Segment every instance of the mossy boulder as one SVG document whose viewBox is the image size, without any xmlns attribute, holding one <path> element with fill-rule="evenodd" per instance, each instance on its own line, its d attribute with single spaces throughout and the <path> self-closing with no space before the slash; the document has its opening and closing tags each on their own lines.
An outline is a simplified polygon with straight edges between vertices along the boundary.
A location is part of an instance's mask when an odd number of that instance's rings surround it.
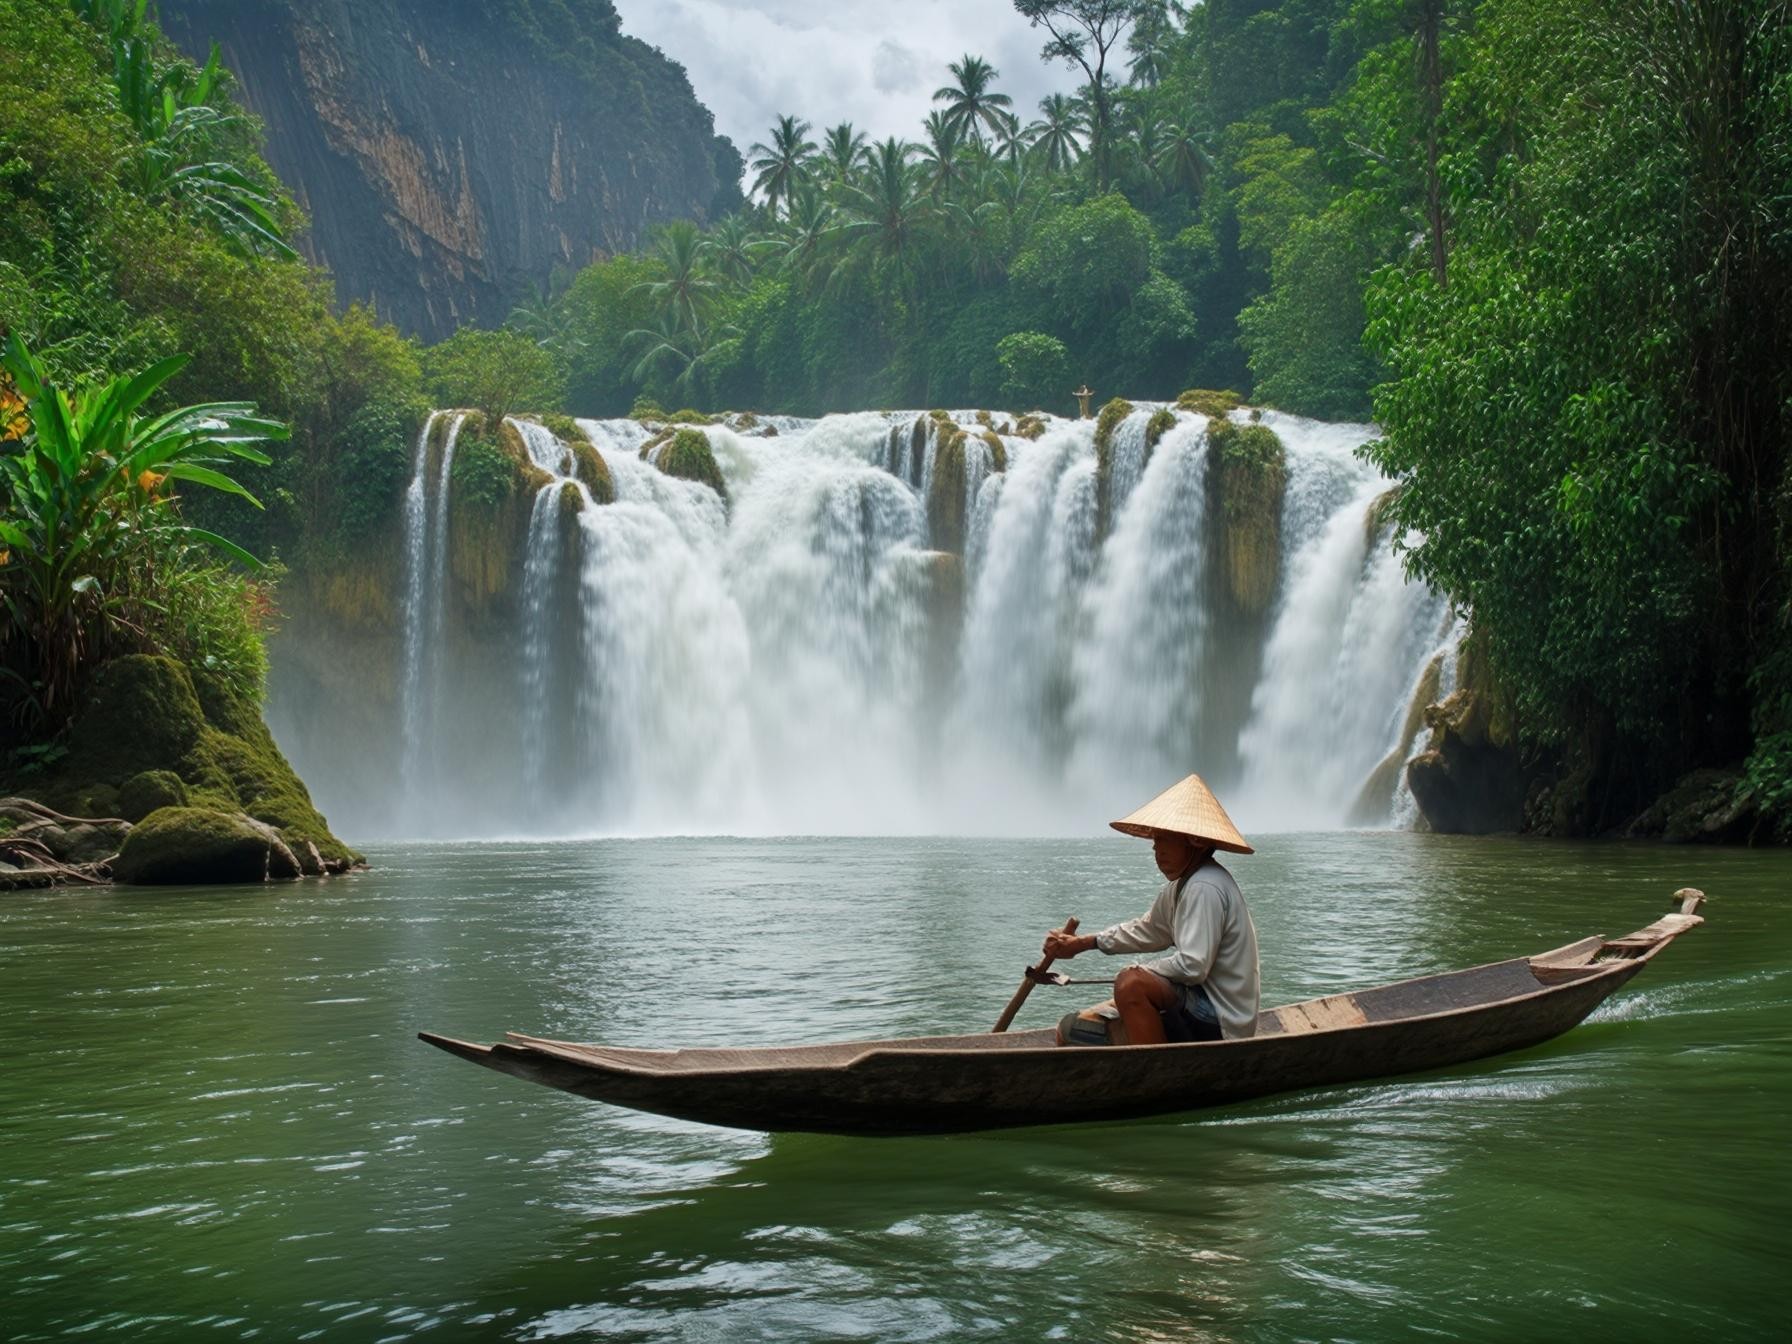
<svg viewBox="0 0 1792 1344">
<path fill-rule="evenodd" d="M 1095 442 L 1098 458 L 1106 454 L 1114 432 L 1122 422 L 1134 413 L 1135 407 L 1130 401 L 1116 396 L 1103 406 L 1096 419 Z"/>
<path fill-rule="evenodd" d="M 637 397 L 631 407 L 628 418 L 641 422 L 663 422 L 666 418 L 666 413 L 656 400 L 650 397 L 643 395 Z"/>
<path fill-rule="evenodd" d="M 1510 700 L 1495 683 L 1482 636 L 1472 630 L 1458 651 L 1457 686 L 1449 695 L 1425 708 L 1424 720 L 1431 730 L 1425 750 L 1407 764 L 1407 780 L 1419 809 L 1432 829 L 1444 833 L 1485 833 L 1517 829 L 1521 825 L 1558 834 L 1583 833 L 1568 814 L 1584 803 L 1586 787 L 1595 772 L 1571 750 L 1563 773 L 1553 784 L 1527 797 L 1527 772 L 1520 760 Z"/>
<path fill-rule="evenodd" d="M 1180 394 L 1176 404 L 1178 409 L 1199 413 L 1211 419 L 1221 419 L 1241 405 L 1241 399 L 1238 393 L 1228 390 L 1190 389 Z"/>
<path fill-rule="evenodd" d="M 118 790 L 117 815 L 126 821 L 136 824 L 151 813 L 165 808 L 185 806 L 189 800 L 186 785 L 174 771 L 160 769 L 145 771 L 133 776 Z"/>
<path fill-rule="evenodd" d="M 1364 522 L 1366 547 L 1372 551 L 1395 526 L 1394 509 L 1403 492 L 1404 486 L 1394 486 L 1377 496 L 1371 503 L 1365 514 Z"/>
<path fill-rule="evenodd" d="M 983 430 L 979 436 L 988 448 L 990 454 L 989 471 L 994 472 L 1005 472 L 1007 465 L 1007 448 L 1000 435 L 993 430 Z"/>
<path fill-rule="evenodd" d="M 170 658 L 133 655 L 103 663 L 91 678 L 80 710 L 67 731 L 68 755 L 60 762 L 56 773 L 84 790 L 107 783 L 115 788 L 142 772 L 170 768 L 196 751 L 207 723 L 192 681 L 185 668 Z M 74 801 L 72 789 L 49 802 Z"/>
<path fill-rule="evenodd" d="M 1736 843 L 1748 840 L 1757 820 L 1755 807 L 1742 786 L 1743 778 L 1741 771 L 1705 768 L 1688 773 L 1629 825 L 1626 834 L 1633 838 L 1659 838 L 1669 843 Z"/>
<path fill-rule="evenodd" d="M 243 815 L 201 807 L 167 807 L 151 814 L 128 833 L 112 866 L 116 881 L 133 885 L 184 885 L 254 883 L 300 877 L 301 863 L 274 828 Z"/>
<path fill-rule="evenodd" d="M 648 456 L 648 460 L 666 475 L 707 485 L 726 500 L 728 496 L 726 485 L 707 436 L 697 429 L 687 427 L 679 429 Z"/>
<path fill-rule="evenodd" d="M 1145 441 L 1147 457 L 1164 435 L 1175 426 L 1177 418 L 1175 412 L 1167 408 L 1161 408 L 1152 414 L 1147 424 L 1145 434 Z"/>
<path fill-rule="evenodd" d="M 574 445 L 584 440 L 586 436 L 573 417 L 558 413 L 548 413 L 538 416 L 539 422 L 565 444 Z"/>
<path fill-rule="evenodd" d="M 149 791 L 143 775 L 173 775 L 192 806 L 227 813 L 240 812 L 277 829 L 286 846 L 309 860 L 308 846 L 316 850 L 315 868 L 338 872 L 360 862 L 362 858 L 334 836 L 269 734 L 257 706 L 209 683 L 197 683 L 182 664 L 163 656 L 131 655 L 104 662 L 95 672 L 66 738 L 68 752 L 43 781 L 16 781 L 14 790 L 65 811 L 77 810 L 107 788 L 121 804 L 127 789 Z"/>
<path fill-rule="evenodd" d="M 1097 538 L 1106 538 L 1110 525 L 1112 478 L 1112 441 L 1115 430 L 1136 410 L 1132 403 L 1117 396 L 1104 405 L 1097 416 L 1094 437 L 1096 457 Z"/>
<path fill-rule="evenodd" d="M 665 417 L 666 423 L 674 425 L 707 426 L 718 423 L 716 417 L 688 408 L 684 408 L 673 413 L 669 416 Z"/>
<path fill-rule="evenodd" d="M 568 440 L 574 459 L 574 474 L 583 483 L 593 502 L 601 505 L 613 503 L 616 495 L 613 477 L 608 465 L 597 450 L 581 433 L 577 438 Z"/>
<path fill-rule="evenodd" d="M 1030 414 L 1018 416 L 1013 428 L 1014 435 L 1036 442 L 1046 431 L 1047 423 L 1044 417 Z"/>
<path fill-rule="evenodd" d="M 1229 595 L 1238 608 L 1246 614 L 1259 615 L 1266 611 L 1274 592 L 1279 567 L 1281 511 L 1286 483 L 1285 449 L 1273 431 L 1262 425 L 1240 426 L 1220 417 L 1209 422 L 1208 432 L 1219 512 L 1220 557 Z"/>
<path fill-rule="evenodd" d="M 926 506 L 930 535 L 935 549 L 955 555 L 962 555 L 966 538 L 966 449 L 969 436 L 962 430 L 942 435 L 936 447 Z"/>
<path fill-rule="evenodd" d="M 1416 684 L 1405 714 L 1398 742 L 1372 771 L 1359 790 L 1345 821 L 1348 826 L 1370 826 L 1386 820 L 1391 802 L 1405 765 L 1426 722 L 1426 709 L 1437 699 L 1441 683 L 1444 655 L 1441 651 L 1430 660 Z"/>
</svg>

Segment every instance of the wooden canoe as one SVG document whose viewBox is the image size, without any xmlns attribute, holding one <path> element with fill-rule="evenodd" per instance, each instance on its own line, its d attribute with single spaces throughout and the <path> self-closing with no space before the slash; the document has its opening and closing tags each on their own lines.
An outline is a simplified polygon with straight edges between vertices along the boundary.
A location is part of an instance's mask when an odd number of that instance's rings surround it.
<svg viewBox="0 0 1792 1344">
<path fill-rule="evenodd" d="M 1265 1010 L 1253 1038 L 1213 1042 L 1113 1047 L 1057 1048 L 1052 1030 L 760 1048 L 639 1049 L 578 1044 L 514 1034 L 489 1047 L 424 1032 L 421 1040 L 487 1067 L 598 1101 L 700 1122 L 768 1132 L 797 1131 L 882 1135 L 971 1131 L 1002 1127 L 1106 1120 L 1205 1108 L 1278 1093 L 1439 1068 L 1540 1044 L 1575 1026 L 1678 935 L 1703 922 L 1696 912 L 1703 894 L 1688 889 L 1678 893 L 1681 909 L 1624 938 L 1589 937 L 1549 952 Z"/>
</svg>

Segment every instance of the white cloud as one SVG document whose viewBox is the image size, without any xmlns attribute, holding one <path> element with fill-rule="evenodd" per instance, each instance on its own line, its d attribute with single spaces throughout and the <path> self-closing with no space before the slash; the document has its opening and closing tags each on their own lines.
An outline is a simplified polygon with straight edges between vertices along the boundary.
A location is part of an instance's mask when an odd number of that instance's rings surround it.
<svg viewBox="0 0 1792 1344">
<path fill-rule="evenodd" d="M 872 59 L 873 84 L 879 92 L 894 95 L 906 94 L 921 82 L 921 65 L 916 53 L 899 43 L 886 39 L 878 44 Z"/>
<path fill-rule="evenodd" d="M 1062 65 L 1045 66 L 1038 57 L 1043 38 L 1004 0 L 828 0 L 615 0 L 625 32 L 657 46 L 686 67 L 698 98 L 714 112 L 719 130 L 733 139 L 744 155 L 753 141 L 764 141 L 775 116 L 793 113 L 819 130 L 845 120 L 875 139 L 893 135 L 918 140 L 934 89 L 950 82 L 946 65 L 968 52 L 983 57 L 1000 71 L 995 87 L 1013 97 L 1016 111 L 1030 120 L 1046 93 L 1071 90 L 1077 82 Z"/>
</svg>

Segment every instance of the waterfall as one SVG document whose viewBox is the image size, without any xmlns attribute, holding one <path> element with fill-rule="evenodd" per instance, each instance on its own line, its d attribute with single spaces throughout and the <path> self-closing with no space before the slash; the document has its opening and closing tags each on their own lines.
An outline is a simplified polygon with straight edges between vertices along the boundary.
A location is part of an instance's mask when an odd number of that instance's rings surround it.
<svg viewBox="0 0 1792 1344">
<path fill-rule="evenodd" d="M 1068 714 L 1076 744 L 1071 774 L 1101 792 L 1127 790 L 1141 777 L 1181 778 L 1180 764 L 1206 758 L 1198 726 L 1202 689 L 1189 670 L 1200 666 L 1208 627 L 1206 510 L 1208 458 L 1205 422 L 1198 418 L 1181 419 L 1163 438 L 1145 466 L 1143 424 L 1137 414 L 1116 429 L 1115 442 L 1139 420 L 1133 482 L 1121 491 L 1118 453 L 1111 499 L 1118 520 L 1104 549 L 1098 578 L 1088 594 L 1085 628 L 1074 650 L 1074 697 Z"/>
<path fill-rule="evenodd" d="M 543 794 L 550 789 L 547 749 L 553 701 L 550 683 L 557 631 L 555 594 L 560 581 L 563 518 L 562 491 L 570 484 L 587 500 L 584 487 L 572 481 L 573 451 L 544 426 L 532 421 L 512 418 L 506 422 L 516 429 L 533 464 L 551 478 L 535 491 L 525 545 L 522 588 L 521 691 L 519 706 L 522 719 L 522 778 L 525 786 Z"/>
<path fill-rule="evenodd" d="M 1389 541 L 1371 536 L 1370 509 L 1388 484 L 1352 452 L 1371 432 L 1274 416 L 1268 419 L 1291 449 L 1283 534 L 1282 591 L 1239 749 L 1245 770 L 1240 803 L 1255 811 L 1276 811 L 1291 829 L 1337 825 L 1344 804 L 1388 749 L 1390 737 L 1405 714 L 1409 689 L 1437 640 L 1444 603 L 1426 587 L 1406 581 Z"/>
<path fill-rule="evenodd" d="M 445 603 L 449 483 L 456 444 L 466 415 L 452 412 L 436 473 L 430 474 L 430 444 L 444 411 L 429 416 L 415 446 L 412 475 L 405 492 L 403 507 L 405 561 L 400 705 L 401 779 L 421 779 L 430 766 L 434 721 L 434 689 L 440 673 Z"/>
<path fill-rule="evenodd" d="M 572 448 L 527 418 L 509 422 L 540 479 L 518 520 L 512 595 L 450 638 L 446 610 L 448 486 L 462 415 L 439 412 L 419 440 L 404 504 L 405 600 L 397 743 L 407 805 L 366 825 L 423 834 L 1086 832 L 1192 769 L 1207 775 L 1246 831 L 1411 820 L 1400 776 L 1416 702 L 1447 679 L 1456 631 L 1441 598 L 1405 578 L 1392 540 L 1370 515 L 1388 483 L 1355 454 L 1372 430 L 1240 410 L 1235 423 L 1261 419 L 1283 444 L 1285 478 L 1272 587 L 1231 608 L 1222 479 L 1208 419 L 1186 411 L 1148 448 L 1149 408 L 1120 422 L 1099 465 L 1091 421 L 1050 419 L 1036 440 L 976 412 L 862 414 L 701 426 L 727 491 L 669 476 L 639 455 L 650 431 L 628 419 L 577 422 L 611 479 L 614 502 L 594 502 Z M 328 806 L 331 770 L 313 766 L 314 787 Z M 1107 528 L 1098 520 L 1098 471 L 1106 473 Z"/>
</svg>

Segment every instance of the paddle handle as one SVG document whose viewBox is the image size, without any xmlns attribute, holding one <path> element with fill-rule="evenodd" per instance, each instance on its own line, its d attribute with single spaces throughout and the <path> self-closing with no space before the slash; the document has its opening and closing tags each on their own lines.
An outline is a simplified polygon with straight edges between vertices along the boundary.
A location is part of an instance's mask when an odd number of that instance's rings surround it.
<svg viewBox="0 0 1792 1344">
<path fill-rule="evenodd" d="M 1029 995 L 1036 982 L 1030 978 L 1023 978 L 1021 985 L 1012 997 L 993 1028 L 991 1034 L 1005 1032 Z M 1078 927 L 1078 920 L 1071 916 L 1060 931 L 1067 934 L 1074 934 Z M 1042 972 L 1050 968 L 1055 958 L 1045 955 L 1034 970 Z"/>
</svg>

